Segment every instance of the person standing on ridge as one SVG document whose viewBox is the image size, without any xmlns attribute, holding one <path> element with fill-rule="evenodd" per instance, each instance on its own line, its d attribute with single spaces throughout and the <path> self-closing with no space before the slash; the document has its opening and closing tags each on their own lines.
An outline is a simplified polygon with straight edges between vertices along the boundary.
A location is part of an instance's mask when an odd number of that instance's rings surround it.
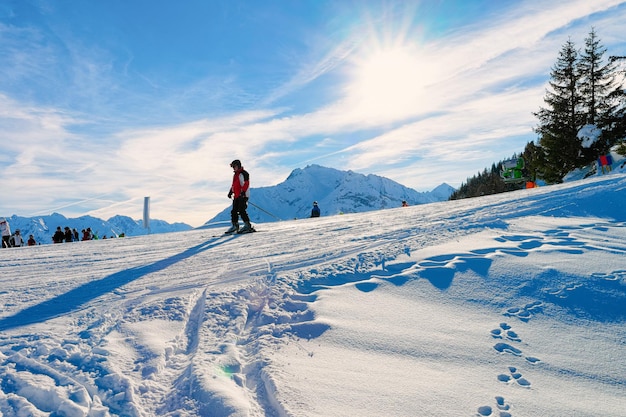
<svg viewBox="0 0 626 417">
<path fill-rule="evenodd" d="M 12 241 L 11 246 L 14 247 L 21 247 L 24 245 L 24 241 L 22 236 L 21 235 L 20 229 L 16 229 L 15 233 L 14 234 L 11 238 Z"/>
<path fill-rule="evenodd" d="M 311 211 L 311 218 L 318 217 L 320 217 L 321 212 L 319 207 L 317 201 L 314 201 L 313 203 L 313 207 Z"/>
<path fill-rule="evenodd" d="M 60 226 L 58 226 L 53 236 L 52 235 L 52 239 L 55 244 L 59 243 L 63 243 L 65 236 L 63 231 L 62 231 Z"/>
<path fill-rule="evenodd" d="M 0 218 L 0 230 L 2 238 L 1 248 L 8 248 L 10 247 L 9 242 L 11 235 L 10 227 L 8 221 L 4 218 Z"/>
<path fill-rule="evenodd" d="M 66 226 L 64 230 L 64 239 L 66 243 L 68 243 L 73 242 L 74 238 L 73 232 L 72 232 L 70 228 Z"/>
<path fill-rule="evenodd" d="M 233 204 L 231 212 L 231 218 L 232 226 L 225 232 L 226 234 L 239 233 L 248 233 L 254 231 L 247 213 L 247 203 L 249 196 L 249 173 L 245 170 L 243 168 L 240 160 L 233 160 L 230 165 L 234 172 L 232 184 L 227 198 L 233 198 Z M 239 227 L 239 215 L 244 222 L 244 226 L 240 231 Z"/>
</svg>

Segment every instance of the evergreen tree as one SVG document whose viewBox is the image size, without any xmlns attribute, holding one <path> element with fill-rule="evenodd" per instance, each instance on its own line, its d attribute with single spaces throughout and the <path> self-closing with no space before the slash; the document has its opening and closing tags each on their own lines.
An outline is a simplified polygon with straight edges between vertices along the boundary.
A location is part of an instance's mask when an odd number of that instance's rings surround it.
<svg viewBox="0 0 626 417">
<path fill-rule="evenodd" d="M 615 124 L 611 132 L 617 144 L 619 145 L 616 151 L 622 155 L 626 155 L 626 91 L 623 82 L 626 82 L 626 56 L 611 56 L 608 61 L 615 65 L 615 71 L 616 75 L 620 80 L 619 85 L 612 95 L 619 103 L 616 108 L 615 117 Z"/>
<path fill-rule="evenodd" d="M 492 164 L 491 170 L 484 169 L 484 171 L 470 178 L 464 183 L 450 196 L 449 200 L 454 200 L 494 194 L 521 189 L 525 185 L 522 183 L 505 183 L 502 179 L 500 175 L 502 168 L 502 161 L 497 164 Z M 513 159 L 518 159 L 515 154 Z"/>
<path fill-rule="evenodd" d="M 540 176 L 549 183 L 562 182 L 564 176 L 579 165 L 581 158 L 581 141 L 576 135 L 585 122 L 585 116 L 582 110 L 582 98 L 579 92 L 580 74 L 577 68 L 578 58 L 578 53 L 573 42 L 569 39 L 560 52 L 556 63 L 551 72 L 550 88 L 546 93 L 544 100 L 547 106 L 534 115 L 539 118 L 539 125 L 535 130 L 540 136 L 539 144 L 543 149 L 545 163 Z"/>
<path fill-rule="evenodd" d="M 527 143 L 522 156 L 524 158 L 526 170 L 528 171 L 528 178 L 535 183 L 538 177 L 538 173 L 541 172 L 541 167 L 545 165 L 545 160 L 542 147 L 536 146 L 532 141 Z"/>
<path fill-rule="evenodd" d="M 623 87 L 616 83 L 616 65 L 610 59 L 607 64 L 603 64 L 603 57 L 606 52 L 606 48 L 602 46 L 593 27 L 585 41 L 585 48 L 580 57 L 578 67 L 581 79 L 580 90 L 582 98 L 582 108 L 585 114 L 585 123 L 594 125 L 602 131 L 601 137 L 588 149 L 583 149 L 584 159 L 584 164 L 594 161 L 598 156 L 606 154 L 619 138 L 618 122 L 620 106 L 623 101 Z"/>
</svg>

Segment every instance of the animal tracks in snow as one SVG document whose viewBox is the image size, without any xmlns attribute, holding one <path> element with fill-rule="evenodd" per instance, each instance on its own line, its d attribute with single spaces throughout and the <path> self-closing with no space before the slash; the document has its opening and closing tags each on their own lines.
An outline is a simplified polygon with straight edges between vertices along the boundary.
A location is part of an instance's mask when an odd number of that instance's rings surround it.
<svg viewBox="0 0 626 417">
<path fill-rule="evenodd" d="M 503 396 L 495 396 L 495 406 L 488 405 L 479 407 L 476 415 L 480 417 L 512 417 L 512 414 L 508 411 L 512 408 L 505 400 Z"/>
<path fill-rule="evenodd" d="M 500 323 L 500 325 L 498 328 L 491 331 L 491 335 L 495 338 L 500 339 L 507 339 L 512 341 L 521 342 L 521 340 L 517 334 L 512 329 L 511 331 L 511 326 L 506 323 Z"/>
<path fill-rule="evenodd" d="M 499 381 L 507 383 L 515 381 L 514 382 L 520 386 L 529 388 L 531 384 L 527 379 L 523 377 L 521 372 L 519 372 L 517 368 L 513 366 L 508 366 L 508 373 L 504 374 L 499 374 L 497 377 Z"/>
<path fill-rule="evenodd" d="M 525 375 L 524 367 L 537 365 L 542 362 L 538 357 L 524 355 L 528 346 L 523 343 L 522 337 L 515 324 L 504 321 L 490 331 L 490 336 L 497 341 L 493 346 L 494 351 L 503 357 L 508 357 L 514 364 L 509 364 L 504 372 L 497 373 L 496 377 L 497 381 L 508 386 L 526 389 L 531 389 L 532 385 L 530 380 Z M 548 231 L 544 236 L 512 235 L 496 237 L 496 241 L 504 243 L 515 243 L 516 248 L 511 250 L 494 249 L 484 249 L 479 252 L 485 254 L 500 252 L 498 253 L 522 257 L 538 251 L 562 251 L 574 254 L 593 249 L 586 245 L 583 241 L 571 236 L 572 229 L 565 228 Z M 557 298 L 565 298 L 585 284 L 573 282 L 554 289 L 548 289 L 544 288 L 534 294 L 539 297 L 544 296 L 546 300 L 537 300 L 519 305 L 506 308 L 502 315 L 508 318 L 517 319 L 516 323 L 526 327 L 534 317 L 543 312 L 547 301 Z M 511 405 L 506 402 L 502 396 L 495 396 L 495 404 L 488 404 L 478 407 L 476 416 L 512 417 Z M 603 279 L 609 281 L 619 281 L 624 279 L 624 271 L 615 271 L 608 274 L 600 273 L 594 274 L 594 279 Z"/>
<path fill-rule="evenodd" d="M 602 273 L 600 272 L 594 273 L 590 276 L 593 278 L 599 279 L 611 282 L 617 282 L 626 283 L 626 270 L 618 270 L 610 273 Z"/>
<path fill-rule="evenodd" d="M 503 314 L 508 317 L 515 317 L 522 321 L 526 322 L 530 320 L 532 316 L 542 311 L 543 302 L 539 301 L 535 301 L 524 305 L 525 306 L 520 307 L 511 307 Z"/>
<path fill-rule="evenodd" d="M 503 342 L 496 343 L 493 347 L 498 353 L 507 353 L 517 357 L 523 357 L 523 351 L 511 344 L 517 342 L 521 344 L 522 340 L 516 331 L 514 331 L 510 325 L 505 322 L 501 322 L 498 328 L 491 330 L 490 334 L 495 339 L 503 340 Z M 526 363 L 535 364 L 541 361 L 538 358 L 532 357 L 525 357 Z M 514 367 L 509 367 L 509 369 L 513 374 L 514 372 L 513 379 L 517 380 L 520 375 Z M 511 378 L 505 375 L 506 376 L 499 375 L 497 379 L 503 382 L 507 382 L 511 380 Z M 526 386 L 530 386 L 530 383 L 521 383 L 518 385 Z"/>
<path fill-rule="evenodd" d="M 493 345 L 494 350 L 501 354 L 510 354 L 514 358 L 519 358 L 524 356 L 522 350 L 514 345 L 522 342 L 520 335 L 506 322 L 501 322 L 498 327 L 491 330 L 490 334 L 493 339 L 502 340 Z M 502 396 L 495 396 L 496 403 L 495 406 L 489 405 L 483 405 L 478 408 L 477 416 L 512 417 L 511 407 Z M 511 365 L 507 367 L 507 372 L 498 374 L 496 378 L 500 382 L 508 385 L 512 385 L 529 389 L 531 385 L 530 381 L 524 377 L 520 369 L 516 366 Z M 541 361 L 534 357 L 526 357 L 525 359 L 527 364 L 535 364 Z M 525 316 L 522 322 L 527 323 L 530 318 Z M 509 310 L 503 314 L 510 317 Z M 530 304 L 535 305 L 535 303 Z"/>
</svg>

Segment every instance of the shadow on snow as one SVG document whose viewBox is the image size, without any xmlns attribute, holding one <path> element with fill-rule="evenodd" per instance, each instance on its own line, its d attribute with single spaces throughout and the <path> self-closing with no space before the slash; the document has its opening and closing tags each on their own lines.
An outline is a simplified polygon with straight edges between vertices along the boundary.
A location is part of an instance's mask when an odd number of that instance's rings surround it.
<svg viewBox="0 0 626 417">
<path fill-rule="evenodd" d="M 151 273 L 166 269 L 170 266 L 226 242 L 227 241 L 220 238 L 216 238 L 190 248 L 180 253 L 148 265 L 126 269 L 97 280 L 88 282 L 65 293 L 27 308 L 11 316 L 0 319 L 0 330 L 7 330 L 26 325 L 38 323 L 75 311 L 85 304 L 124 285 L 141 278 Z"/>
</svg>

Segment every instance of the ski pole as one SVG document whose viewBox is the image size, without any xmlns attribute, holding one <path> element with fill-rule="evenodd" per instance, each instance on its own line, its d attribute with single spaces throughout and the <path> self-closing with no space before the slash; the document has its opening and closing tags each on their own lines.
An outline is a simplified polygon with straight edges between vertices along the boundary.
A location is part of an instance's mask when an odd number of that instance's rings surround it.
<svg viewBox="0 0 626 417">
<path fill-rule="evenodd" d="M 253 206 L 267 214 L 279 220 L 283 220 L 278 217 L 262 208 L 255 204 L 249 201 L 248 200 L 248 204 L 252 205 Z"/>
</svg>

